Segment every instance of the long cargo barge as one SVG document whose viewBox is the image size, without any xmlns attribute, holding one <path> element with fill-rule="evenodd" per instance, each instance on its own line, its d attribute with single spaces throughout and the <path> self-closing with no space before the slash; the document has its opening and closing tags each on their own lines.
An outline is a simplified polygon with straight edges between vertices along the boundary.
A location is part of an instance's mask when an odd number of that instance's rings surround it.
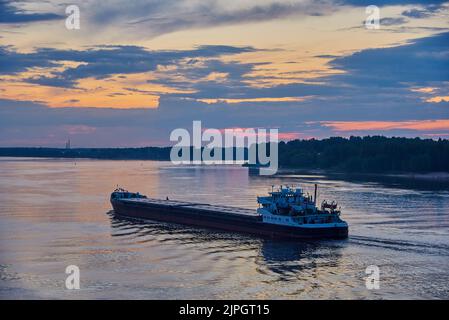
<svg viewBox="0 0 449 320">
<path fill-rule="evenodd" d="M 340 213 L 336 210 L 336 205 L 323 202 L 321 211 L 315 207 L 311 197 L 305 197 L 301 189 L 281 188 L 277 191 L 271 192 L 269 197 L 258 197 L 259 209 L 255 210 L 227 206 L 162 199 L 149 198 L 143 195 L 120 189 L 115 190 L 111 195 L 111 203 L 116 215 L 128 217 L 188 225 L 221 230 L 246 233 L 269 237 L 282 238 L 310 239 L 315 238 L 346 238 L 348 234 L 348 224 L 339 218 Z"/>
</svg>

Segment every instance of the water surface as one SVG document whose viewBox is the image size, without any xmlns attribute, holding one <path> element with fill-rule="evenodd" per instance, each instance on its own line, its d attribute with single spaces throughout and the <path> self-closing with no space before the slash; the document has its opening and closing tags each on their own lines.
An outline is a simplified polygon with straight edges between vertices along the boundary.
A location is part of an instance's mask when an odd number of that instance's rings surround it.
<svg viewBox="0 0 449 320">
<path fill-rule="evenodd" d="M 166 162 L 36 159 L 0 158 L 0 298 L 111 299 L 194 299 L 213 298 L 356 299 L 449 298 L 449 189 L 429 182 L 423 185 L 402 181 L 335 178 L 317 175 L 286 174 L 274 177 L 249 176 L 246 168 L 227 166 L 201 166 L 179 167 Z M 349 240 L 300 242 L 296 241 L 278 241 L 243 235 L 154 222 L 145 223 L 115 218 L 110 213 L 109 194 L 117 185 L 155 197 L 195 201 L 252 208 L 256 208 L 256 196 L 266 194 L 272 184 L 293 184 L 299 184 L 312 194 L 314 183 L 319 183 L 319 200 L 337 200 L 342 207 L 343 217 L 350 225 Z M 81 270 L 81 290 L 65 290 L 65 267 L 76 264 Z M 381 270 L 379 291 L 365 288 L 365 268 L 376 264 Z"/>
</svg>

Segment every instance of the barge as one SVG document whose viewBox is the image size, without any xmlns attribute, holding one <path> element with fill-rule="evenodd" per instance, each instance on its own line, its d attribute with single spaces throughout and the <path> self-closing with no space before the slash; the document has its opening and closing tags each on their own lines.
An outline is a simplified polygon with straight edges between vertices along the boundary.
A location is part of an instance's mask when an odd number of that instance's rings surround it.
<svg viewBox="0 0 449 320">
<path fill-rule="evenodd" d="M 342 239 L 348 237 L 348 224 L 340 218 L 340 212 L 335 202 L 329 203 L 323 201 L 320 209 L 316 205 L 316 184 L 315 187 L 315 198 L 304 194 L 302 189 L 284 186 L 270 192 L 268 196 L 256 198 L 260 208 L 256 210 L 227 206 L 163 199 L 150 198 L 144 195 L 119 188 L 112 192 L 110 199 L 115 214 L 120 216 L 196 226 L 234 232 L 239 232 L 275 238 L 308 239 Z"/>
</svg>

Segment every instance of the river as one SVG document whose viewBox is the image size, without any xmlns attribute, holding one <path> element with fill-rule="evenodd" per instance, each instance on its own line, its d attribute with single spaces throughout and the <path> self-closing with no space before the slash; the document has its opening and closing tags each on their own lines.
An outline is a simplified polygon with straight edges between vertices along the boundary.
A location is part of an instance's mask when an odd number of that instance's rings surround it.
<svg viewBox="0 0 449 320">
<path fill-rule="evenodd" d="M 449 187 L 428 182 L 424 184 L 404 180 L 362 179 L 301 174 L 283 174 L 275 176 L 249 176 L 246 168 L 235 166 L 175 166 L 168 162 L 140 161 L 116 161 L 65 159 L 0 158 L 0 299 L 27 299 L 251 299 L 362 299 L 449 298 Z M 257 208 L 256 196 L 265 194 L 275 184 L 298 184 L 312 194 L 314 182 L 319 184 L 318 200 L 337 200 L 342 209 L 342 218 L 350 224 L 350 235 L 347 240 L 307 241 L 282 241 L 155 222 L 142 223 L 114 218 L 110 211 L 109 195 L 117 185 L 154 197 L 177 199 L 252 208 Z M 69 290 L 65 288 L 66 268 L 71 264 L 80 268 L 80 290 Z M 370 264 L 379 267 L 379 289 L 367 289 L 365 271 Z"/>
</svg>

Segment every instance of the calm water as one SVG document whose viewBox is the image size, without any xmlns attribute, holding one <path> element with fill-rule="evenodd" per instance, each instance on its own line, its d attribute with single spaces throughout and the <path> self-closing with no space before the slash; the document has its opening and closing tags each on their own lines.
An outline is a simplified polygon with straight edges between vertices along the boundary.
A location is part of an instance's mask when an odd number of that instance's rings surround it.
<svg viewBox="0 0 449 320">
<path fill-rule="evenodd" d="M 351 182 L 319 176 L 291 175 L 272 177 L 248 176 L 246 169 L 237 167 L 176 167 L 164 162 L 27 159 L 0 158 L 0 298 L 127 299 L 275 298 L 298 299 L 323 298 L 366 298 L 370 299 L 415 298 L 449 298 L 449 189 L 392 182 Z M 157 223 L 144 224 L 113 218 L 110 214 L 109 194 L 117 184 L 156 197 L 164 197 L 255 208 L 257 195 L 265 194 L 271 184 L 301 183 L 311 193 L 315 182 L 320 184 L 319 199 L 337 199 L 342 207 L 344 219 L 350 223 L 350 238 L 342 241 L 298 242 L 276 241 L 236 234 L 206 231 L 188 227 Z M 81 290 L 65 290 L 65 267 L 74 264 L 81 269 Z M 380 290 L 368 290 L 365 286 L 365 267 L 375 264 L 380 268 Z"/>
</svg>

